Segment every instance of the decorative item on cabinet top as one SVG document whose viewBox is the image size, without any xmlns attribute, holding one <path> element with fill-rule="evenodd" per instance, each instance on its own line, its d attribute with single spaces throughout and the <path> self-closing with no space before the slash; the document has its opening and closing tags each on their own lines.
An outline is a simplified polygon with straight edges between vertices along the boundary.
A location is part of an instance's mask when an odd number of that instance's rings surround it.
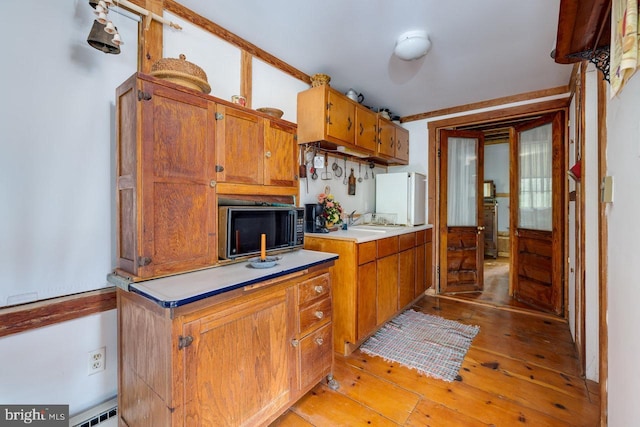
<svg viewBox="0 0 640 427">
<path fill-rule="evenodd" d="M 207 76 L 202 68 L 186 60 L 186 56 L 180 53 L 179 59 L 173 58 L 162 58 L 152 65 L 150 75 L 167 80 L 207 94 L 211 92 L 211 88 L 207 80 Z"/>
<path fill-rule="evenodd" d="M 312 87 L 315 87 L 325 85 L 329 86 L 329 83 L 331 79 L 330 75 L 319 73 L 312 75 L 311 78 Z"/>
<path fill-rule="evenodd" d="M 263 108 L 257 108 L 256 111 L 261 112 L 273 117 L 280 119 L 284 114 L 285 113 L 281 110 L 276 108 L 265 107 L 261 107 Z"/>
</svg>

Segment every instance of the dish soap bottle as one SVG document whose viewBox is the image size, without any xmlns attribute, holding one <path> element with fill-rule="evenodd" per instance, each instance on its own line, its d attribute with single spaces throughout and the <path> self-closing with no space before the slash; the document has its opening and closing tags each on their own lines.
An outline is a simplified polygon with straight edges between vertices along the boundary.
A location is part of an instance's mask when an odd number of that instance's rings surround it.
<svg viewBox="0 0 640 427">
<path fill-rule="evenodd" d="M 348 195 L 355 195 L 356 193 L 356 178 L 354 174 L 354 170 L 355 169 L 351 168 L 351 172 L 349 177 L 348 180 Z"/>
</svg>

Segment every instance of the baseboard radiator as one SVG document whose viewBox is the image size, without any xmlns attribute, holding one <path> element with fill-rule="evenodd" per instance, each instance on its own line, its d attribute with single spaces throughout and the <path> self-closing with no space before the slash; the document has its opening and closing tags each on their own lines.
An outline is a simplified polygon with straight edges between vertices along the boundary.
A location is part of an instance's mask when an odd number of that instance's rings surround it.
<svg viewBox="0 0 640 427">
<path fill-rule="evenodd" d="M 117 408 L 117 398 L 115 397 L 90 409 L 72 417 L 69 424 L 70 427 L 91 427 L 95 426 L 104 427 L 117 427 L 118 423 Z"/>
</svg>

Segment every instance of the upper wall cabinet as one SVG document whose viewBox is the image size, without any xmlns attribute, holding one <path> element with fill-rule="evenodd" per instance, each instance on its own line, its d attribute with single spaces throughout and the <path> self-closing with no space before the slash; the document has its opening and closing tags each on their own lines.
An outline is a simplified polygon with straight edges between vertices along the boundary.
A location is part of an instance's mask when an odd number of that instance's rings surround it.
<svg viewBox="0 0 640 427">
<path fill-rule="evenodd" d="M 144 74 L 135 74 L 117 89 L 116 119 L 117 123 L 116 173 L 117 179 L 117 267 L 120 271 L 141 279 L 185 272 L 217 264 L 217 211 L 218 197 L 286 201 L 298 194 L 296 127 L 292 124 Z"/>
<path fill-rule="evenodd" d="M 309 89 L 298 94 L 298 144 L 318 142 L 330 149 L 334 149 L 338 146 L 343 146 L 349 149 L 354 150 L 379 162 L 391 164 L 406 164 L 408 160 L 408 131 L 388 120 L 382 118 L 372 111 L 364 107 L 327 85 L 323 85 Z M 397 135 L 399 131 L 403 142 L 402 148 L 398 150 Z"/>
<path fill-rule="evenodd" d="M 218 104 L 217 109 L 216 151 L 217 155 L 216 164 L 217 176 L 220 186 L 219 192 L 224 193 L 251 192 L 257 188 L 243 188 L 236 185 L 230 186 L 224 184 L 238 184 L 280 187 L 276 191 L 282 194 L 295 194 L 297 190 L 297 145 L 295 141 L 295 126 L 286 122 L 268 119 L 257 115 L 249 109 Z M 257 187 L 261 192 L 266 190 L 262 187 Z"/>
<path fill-rule="evenodd" d="M 217 263 L 215 167 L 215 103 L 203 97 L 194 96 L 161 84 L 134 76 L 117 88 L 117 158 L 116 162 L 117 190 L 117 267 L 137 277 L 147 278 L 205 267 Z"/>
</svg>

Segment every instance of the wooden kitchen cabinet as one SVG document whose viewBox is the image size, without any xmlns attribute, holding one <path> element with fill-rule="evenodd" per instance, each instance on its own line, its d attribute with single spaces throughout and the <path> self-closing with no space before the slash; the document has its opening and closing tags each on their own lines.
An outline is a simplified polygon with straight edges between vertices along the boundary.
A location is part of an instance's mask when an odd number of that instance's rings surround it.
<svg viewBox="0 0 640 427">
<path fill-rule="evenodd" d="M 432 229 L 427 229 L 416 232 L 415 262 L 415 298 L 420 296 L 431 286 L 432 280 Z"/>
<path fill-rule="evenodd" d="M 264 122 L 263 118 L 247 110 L 219 104 L 217 108 L 217 120 L 216 143 L 217 153 L 216 166 L 218 171 L 216 179 L 220 182 L 229 182 L 243 184 L 261 185 L 263 183 L 264 151 Z"/>
<path fill-rule="evenodd" d="M 354 149 L 361 153 L 368 154 L 373 158 L 391 164 L 407 164 L 409 156 L 409 131 L 386 119 L 382 118 L 371 110 L 361 105 L 328 86 L 324 85 L 311 88 L 298 94 L 298 144 L 320 142 L 324 144 L 329 144 L 327 148 L 334 149 L 338 146 Z"/>
<path fill-rule="evenodd" d="M 356 107 L 356 117 L 355 144 L 359 150 L 371 154 L 375 153 L 377 147 L 378 121 L 378 117 L 376 113 L 369 109 L 358 104 Z"/>
<path fill-rule="evenodd" d="M 116 143 L 116 172 L 117 268 L 129 275 L 145 278 L 191 270 L 215 264 L 217 260 L 217 224 L 215 178 L 215 104 L 206 97 L 193 94 L 189 91 L 155 79 L 134 75 L 117 88 L 116 117 L 117 130 Z"/>
<path fill-rule="evenodd" d="M 218 195 L 227 198 L 240 197 L 290 203 L 299 193 L 297 161 L 296 125 L 253 111 L 167 81 L 136 72 L 116 90 L 116 173 L 117 269 L 120 274 L 140 280 L 185 272 L 216 265 L 218 261 L 217 245 L 217 211 Z"/>
<path fill-rule="evenodd" d="M 394 160 L 395 156 L 396 144 L 395 125 L 391 121 L 380 118 L 378 122 L 378 147 L 376 153 L 379 157 L 390 160 Z"/>
<path fill-rule="evenodd" d="M 119 414 L 121 425 L 132 427 L 196 426 L 200 425 L 257 426 L 267 425 L 325 377 L 331 374 L 333 365 L 332 332 L 331 282 L 327 267 L 313 267 L 303 271 L 231 291 L 174 308 L 165 308 L 140 295 L 118 288 L 119 384 Z"/>
<path fill-rule="evenodd" d="M 376 153 L 377 156 L 387 160 L 392 163 L 401 164 L 407 164 L 409 157 L 409 130 L 397 125 L 386 119 L 379 117 L 378 122 L 378 145 Z"/>
<path fill-rule="evenodd" d="M 403 127 L 397 126 L 395 127 L 396 134 L 396 146 L 395 157 L 400 164 L 408 164 L 409 156 L 409 131 Z"/>
<path fill-rule="evenodd" d="M 427 255 L 427 235 L 431 236 L 431 229 L 358 243 L 354 240 L 332 239 L 314 235 L 305 235 L 305 248 L 324 252 L 337 253 L 339 257 L 332 269 L 333 301 L 334 351 L 346 355 L 354 351 L 365 340 L 387 321 L 400 312 L 422 295 L 430 277 L 431 252 Z"/>
<path fill-rule="evenodd" d="M 354 102 L 339 92 L 326 85 L 321 85 L 299 93 L 297 101 L 298 105 L 297 117 L 298 123 L 298 143 L 325 141 L 338 145 L 346 145 L 355 146 L 355 139 L 356 119 L 355 115 L 356 107 Z"/>
<path fill-rule="evenodd" d="M 407 233 L 399 236 L 398 271 L 398 302 L 397 309 L 404 307 L 411 303 L 417 296 L 415 292 L 416 288 L 416 261 L 415 257 L 416 251 L 416 233 Z"/>
<path fill-rule="evenodd" d="M 289 187 L 298 190 L 298 146 L 296 142 L 296 135 L 297 129 L 294 125 L 265 119 L 264 154 L 264 185 L 269 186 Z"/>
<path fill-rule="evenodd" d="M 380 326 L 394 315 L 398 310 L 399 281 L 398 278 L 399 267 L 398 260 L 398 236 L 397 236 L 377 240 L 377 294 L 376 298 L 377 306 L 377 326 Z"/>
<path fill-rule="evenodd" d="M 242 187 L 225 185 L 232 184 L 258 186 L 276 186 L 297 189 L 298 185 L 297 168 L 297 145 L 295 141 L 296 126 L 285 122 L 268 119 L 248 109 L 219 104 L 217 104 L 217 127 L 216 136 L 217 158 L 217 179 L 221 185 L 218 193 L 232 193 L 236 190 L 243 192 Z M 231 187 L 232 191 L 226 189 Z"/>
</svg>

